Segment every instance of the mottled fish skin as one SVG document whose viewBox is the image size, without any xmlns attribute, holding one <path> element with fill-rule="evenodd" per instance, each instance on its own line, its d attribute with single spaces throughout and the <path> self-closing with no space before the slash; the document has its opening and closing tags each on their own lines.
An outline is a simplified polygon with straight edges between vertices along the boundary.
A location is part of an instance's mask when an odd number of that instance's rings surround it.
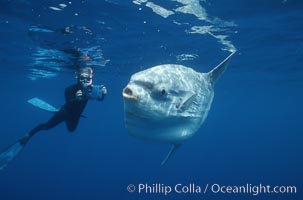
<svg viewBox="0 0 303 200">
<path fill-rule="evenodd" d="M 162 141 L 172 143 L 179 143 L 189 138 L 195 133 L 207 116 L 213 97 L 214 91 L 207 74 L 199 73 L 190 68 L 180 65 L 166 64 L 168 65 L 160 65 L 137 73 L 132 76 L 130 81 L 126 88 L 132 91 L 132 95 L 138 98 L 136 101 L 125 99 L 125 118 L 126 126 L 131 135 L 145 139 Z"/>
<path fill-rule="evenodd" d="M 206 119 L 212 103 L 214 95 L 214 87 L 216 80 L 224 73 L 231 56 L 235 53 L 232 53 L 217 66 L 207 73 L 200 73 L 188 67 L 182 65 L 166 64 L 153 67 L 134 74 L 127 85 L 123 90 L 122 94 L 124 99 L 125 125 L 131 135 L 141 139 L 158 141 L 172 144 L 174 145 L 168 156 L 165 158 L 164 163 L 180 144 L 194 135 Z"/>
</svg>

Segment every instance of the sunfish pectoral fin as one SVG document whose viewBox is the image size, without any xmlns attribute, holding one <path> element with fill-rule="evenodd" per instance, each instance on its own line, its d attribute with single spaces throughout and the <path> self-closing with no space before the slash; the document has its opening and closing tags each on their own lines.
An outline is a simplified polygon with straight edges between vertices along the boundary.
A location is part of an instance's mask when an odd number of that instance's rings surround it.
<svg viewBox="0 0 303 200">
<path fill-rule="evenodd" d="M 30 100 L 26 101 L 34 106 L 46 111 L 54 113 L 54 112 L 58 112 L 60 110 L 58 109 L 44 101 L 38 98 L 31 98 L 33 99 L 28 99 Z"/>
<path fill-rule="evenodd" d="M 217 80 L 225 71 L 229 62 L 231 57 L 235 54 L 236 51 L 233 52 L 225 59 L 218 65 L 209 72 L 208 73 L 208 74 L 210 78 L 211 83 L 214 85 Z"/>
<path fill-rule="evenodd" d="M 170 150 L 169 152 L 163 161 L 162 160 L 161 166 L 163 166 L 171 156 L 176 150 L 178 148 L 182 145 L 180 144 L 173 144 L 173 145 Z"/>
<path fill-rule="evenodd" d="M 185 98 L 183 102 L 181 102 L 181 104 L 179 108 L 180 111 L 184 111 L 185 110 L 189 107 L 191 106 L 191 105 L 195 99 L 195 97 L 198 95 L 195 93 L 190 95 L 186 98 Z"/>
</svg>

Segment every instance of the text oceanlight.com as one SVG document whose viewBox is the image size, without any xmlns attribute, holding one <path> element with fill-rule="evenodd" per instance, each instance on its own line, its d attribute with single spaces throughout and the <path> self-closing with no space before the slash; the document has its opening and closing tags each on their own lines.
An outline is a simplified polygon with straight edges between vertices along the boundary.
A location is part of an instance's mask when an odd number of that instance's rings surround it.
<svg viewBox="0 0 303 200">
<path fill-rule="evenodd" d="M 170 185 L 159 183 L 150 184 L 146 183 L 140 183 L 135 185 L 130 183 L 127 187 L 127 191 L 131 193 L 146 194 L 157 194 L 168 195 L 173 193 L 176 194 L 204 194 L 208 193 L 219 194 L 246 194 L 255 196 L 262 194 L 297 194 L 297 186 L 274 186 L 262 184 L 262 183 L 254 185 L 253 184 L 235 185 L 225 185 L 214 183 L 216 184 L 207 184 L 201 185 L 203 184 L 190 183 L 186 184 L 178 183 L 174 185 Z"/>
</svg>

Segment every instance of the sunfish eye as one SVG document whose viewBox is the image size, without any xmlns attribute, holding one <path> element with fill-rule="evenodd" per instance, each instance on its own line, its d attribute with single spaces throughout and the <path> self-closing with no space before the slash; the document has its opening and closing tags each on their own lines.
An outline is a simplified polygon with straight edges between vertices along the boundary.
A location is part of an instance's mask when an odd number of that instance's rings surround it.
<svg viewBox="0 0 303 200">
<path fill-rule="evenodd" d="M 165 95 L 166 94 L 166 90 L 164 89 L 162 89 L 161 92 L 162 95 Z"/>
</svg>

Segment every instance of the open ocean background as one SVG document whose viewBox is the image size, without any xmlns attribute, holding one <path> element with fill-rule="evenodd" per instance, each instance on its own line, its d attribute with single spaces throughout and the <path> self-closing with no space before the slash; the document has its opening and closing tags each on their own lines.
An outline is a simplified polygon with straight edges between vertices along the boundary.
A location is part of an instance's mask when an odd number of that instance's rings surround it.
<svg viewBox="0 0 303 200">
<path fill-rule="evenodd" d="M 193 0 L 73 0 L 69 1 L 45 0 L 0 0 L 0 62 L 1 115 L 0 150 L 16 141 L 36 125 L 49 119 L 52 115 L 28 104 L 27 99 L 38 97 L 57 107 L 64 103 L 64 89 L 75 82 L 75 66 L 92 65 L 95 69 L 94 84 L 106 84 L 109 93 L 103 102 L 90 101 L 83 114 L 88 117 L 81 120 L 75 133 L 69 133 L 63 124 L 35 136 L 16 160 L 0 173 L 0 200 L 40 200 L 162 199 L 303 199 L 303 128 L 302 124 L 303 102 L 303 0 Z M 170 149 L 170 145 L 148 142 L 131 137 L 124 126 L 122 90 L 133 73 L 159 64 L 174 63 L 185 65 L 201 72 L 207 72 L 237 49 L 226 72 L 216 84 L 214 101 L 208 117 L 200 130 L 175 153 L 165 166 L 161 167 L 160 163 Z M 207 184 L 235 185 L 260 184 L 275 186 L 296 185 L 298 194 L 263 194 L 256 196 L 249 194 L 173 194 L 167 195 L 129 193 L 125 188 L 130 184 L 136 185 L 140 183 L 173 185 L 194 183 L 203 187 Z"/>
</svg>

